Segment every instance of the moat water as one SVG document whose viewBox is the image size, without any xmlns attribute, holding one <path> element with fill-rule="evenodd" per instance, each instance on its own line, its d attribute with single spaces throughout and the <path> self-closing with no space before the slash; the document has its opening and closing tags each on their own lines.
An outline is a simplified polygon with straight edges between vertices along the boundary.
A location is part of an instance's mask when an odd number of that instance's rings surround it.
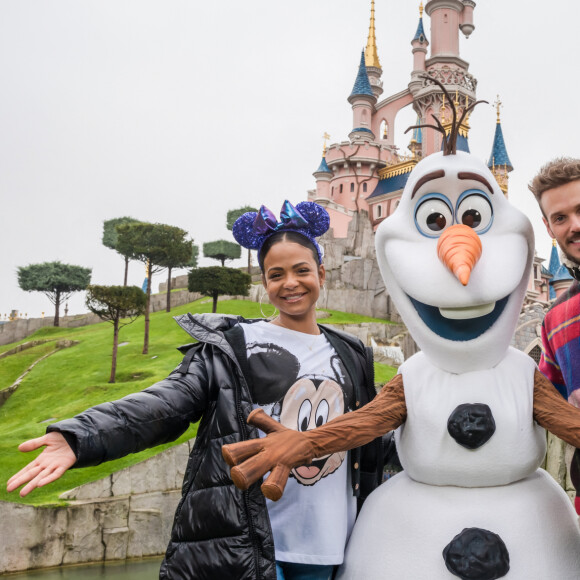
<svg viewBox="0 0 580 580">
<path fill-rule="evenodd" d="M 22 580 L 94 580 L 98 579 L 115 580 L 158 580 L 161 559 L 148 559 L 144 560 L 132 561 L 118 563 L 104 563 L 82 566 L 73 566 L 32 571 L 24 573 L 7 576 L 7 579 Z"/>
</svg>

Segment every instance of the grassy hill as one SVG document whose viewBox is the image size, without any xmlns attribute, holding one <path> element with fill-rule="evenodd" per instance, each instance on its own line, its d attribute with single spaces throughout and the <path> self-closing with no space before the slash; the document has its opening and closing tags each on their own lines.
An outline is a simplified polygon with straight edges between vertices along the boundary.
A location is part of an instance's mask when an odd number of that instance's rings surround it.
<svg viewBox="0 0 580 580">
<path fill-rule="evenodd" d="M 158 312 L 151 315 L 150 353 L 142 355 L 144 324 L 143 318 L 121 330 L 116 384 L 109 384 L 112 342 L 112 326 L 107 322 L 75 329 L 45 327 L 19 343 L 0 346 L 0 355 L 19 344 L 31 341 L 46 341 L 34 347 L 0 359 L 0 390 L 7 388 L 33 363 L 45 355 L 50 355 L 37 364 L 25 378 L 19 387 L 0 409 L 0 500 L 36 505 L 62 503 L 58 498 L 61 493 L 76 486 L 99 479 L 158 453 L 164 449 L 196 436 L 197 425 L 193 425 L 175 442 L 94 467 L 68 471 L 60 480 L 33 492 L 25 498 L 20 498 L 17 491 L 9 494 L 4 490 L 7 479 L 31 460 L 36 452 L 27 454 L 17 452 L 19 442 L 43 435 L 48 424 L 76 415 L 91 406 L 116 399 L 145 388 L 164 377 L 180 363 L 181 356 L 175 347 L 190 342 L 191 338 L 173 321 L 173 316 L 188 312 L 201 313 L 211 311 L 211 301 L 203 299 L 174 309 L 170 313 Z M 218 303 L 218 311 L 225 314 L 238 314 L 248 318 L 261 317 L 258 304 L 247 301 L 226 301 Z M 357 315 L 328 311 L 331 315 L 322 321 L 326 324 L 335 324 L 385 321 Z M 394 374 L 396 370 L 385 365 L 375 364 L 376 382 L 387 382 Z M 73 347 L 56 350 L 56 342 L 64 339 L 77 342 Z"/>
</svg>

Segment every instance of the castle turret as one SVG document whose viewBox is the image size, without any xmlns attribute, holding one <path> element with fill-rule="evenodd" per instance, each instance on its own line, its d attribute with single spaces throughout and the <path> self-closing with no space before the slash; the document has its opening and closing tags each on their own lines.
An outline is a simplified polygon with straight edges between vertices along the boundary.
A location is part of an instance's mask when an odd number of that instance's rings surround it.
<svg viewBox="0 0 580 580">
<path fill-rule="evenodd" d="M 472 0 L 462 0 L 464 7 L 461 17 L 460 24 L 460 29 L 467 39 L 475 28 L 473 21 L 473 13 L 476 3 Z"/>
<path fill-rule="evenodd" d="M 367 44 L 365 51 L 365 62 L 367 70 L 367 74 L 372 88 L 373 94 L 378 98 L 383 92 L 381 76 L 382 76 L 382 69 L 378 56 L 375 32 L 375 13 L 374 0 L 371 0 L 371 16 Z"/>
<path fill-rule="evenodd" d="M 508 174 L 514 169 L 508 155 L 504 140 L 500 117 L 500 108 L 502 104 L 498 95 L 495 105 L 496 105 L 497 119 L 492 151 L 488 162 L 488 166 L 494 175 L 500 187 L 506 196 L 508 195 Z"/>
<path fill-rule="evenodd" d="M 411 139 L 408 148 L 412 152 L 413 157 L 418 158 L 422 158 L 422 128 L 416 126 L 413 130 Z M 421 121 L 419 117 L 417 117 L 416 125 L 420 125 Z"/>
<path fill-rule="evenodd" d="M 330 184 L 333 174 L 326 161 L 326 140 L 330 137 L 325 132 L 322 159 L 319 166 L 313 174 L 316 180 L 316 196 L 313 200 L 317 201 L 323 199 L 331 199 Z"/>
<path fill-rule="evenodd" d="M 419 9 L 420 13 L 420 17 L 417 29 L 415 35 L 411 41 L 413 57 L 414 56 L 412 76 L 425 72 L 425 60 L 429 43 L 426 36 L 423 25 L 423 5 L 421 1 Z"/>
<path fill-rule="evenodd" d="M 371 129 L 371 124 L 374 105 L 377 99 L 373 92 L 368 75 L 365 62 L 365 54 L 363 50 L 361 54 L 361 59 L 357 76 L 351 93 L 347 100 L 352 104 L 353 114 L 353 128 L 348 137 L 352 140 L 374 141 L 375 136 Z"/>
</svg>

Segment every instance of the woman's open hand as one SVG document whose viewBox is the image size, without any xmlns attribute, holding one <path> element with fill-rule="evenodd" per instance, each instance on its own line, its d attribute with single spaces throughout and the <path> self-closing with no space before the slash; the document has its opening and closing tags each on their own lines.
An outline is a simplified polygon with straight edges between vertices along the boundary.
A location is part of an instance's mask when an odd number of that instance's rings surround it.
<svg viewBox="0 0 580 580">
<path fill-rule="evenodd" d="M 41 487 L 58 479 L 72 466 L 76 463 L 76 456 L 64 437 L 59 432 L 50 432 L 44 436 L 24 442 L 17 448 L 23 452 L 30 452 L 45 445 L 45 449 L 36 458 L 8 480 L 7 485 L 7 491 L 11 492 L 26 483 L 24 488 L 20 492 L 20 496 L 24 497 L 37 487 Z"/>
<path fill-rule="evenodd" d="M 222 454 L 227 464 L 232 466 L 231 473 L 232 480 L 237 487 L 243 490 L 247 489 L 269 471 L 271 472 L 261 487 L 263 494 L 268 498 L 276 502 L 282 495 L 291 469 L 298 466 L 311 464 L 313 457 L 312 445 L 308 439 L 303 433 L 286 428 L 271 418 L 261 409 L 255 409 L 248 417 L 247 422 L 257 427 L 268 434 L 266 438 L 255 439 L 222 446 Z"/>
</svg>

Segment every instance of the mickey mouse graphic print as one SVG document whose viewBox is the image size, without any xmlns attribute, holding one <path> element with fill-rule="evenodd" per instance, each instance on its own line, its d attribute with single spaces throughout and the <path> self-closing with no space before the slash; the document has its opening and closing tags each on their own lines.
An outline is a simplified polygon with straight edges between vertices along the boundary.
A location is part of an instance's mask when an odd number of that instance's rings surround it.
<svg viewBox="0 0 580 580">
<path fill-rule="evenodd" d="M 260 407 L 270 416 L 288 428 L 301 431 L 314 429 L 351 410 L 353 395 L 353 385 L 341 359 L 323 334 L 311 335 L 291 330 L 263 321 L 241 325 L 245 334 L 252 395 L 255 407 Z M 356 516 L 356 501 L 350 488 L 347 452 L 341 452 L 314 459 L 311 465 L 293 469 L 283 497 L 277 502 L 267 502 L 273 533 L 277 560 L 289 562 L 326 565 L 342 563 L 345 546 Z"/>
</svg>

